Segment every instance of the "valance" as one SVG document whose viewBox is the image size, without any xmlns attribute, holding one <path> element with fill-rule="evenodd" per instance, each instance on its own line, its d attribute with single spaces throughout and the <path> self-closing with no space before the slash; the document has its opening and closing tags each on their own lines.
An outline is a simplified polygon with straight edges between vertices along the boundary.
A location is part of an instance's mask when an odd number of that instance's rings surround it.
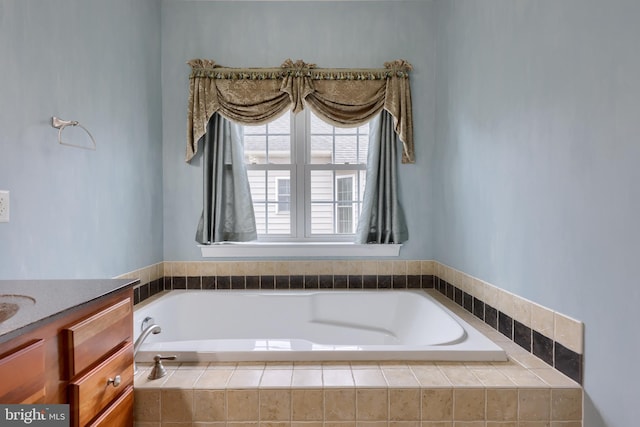
<svg viewBox="0 0 640 427">
<path fill-rule="evenodd" d="M 271 121 L 289 110 L 297 113 L 307 106 L 317 115 L 335 126 L 352 127 L 361 125 L 369 121 L 383 109 L 393 115 L 394 129 L 403 144 L 402 163 L 414 163 L 412 109 L 409 76 L 412 67 L 408 62 L 401 60 L 385 63 L 383 69 L 323 69 L 299 60 L 294 63 L 288 58 L 280 68 L 227 68 L 205 59 L 195 59 L 188 62 L 191 67 L 188 113 L 188 134 L 186 161 L 190 161 L 197 151 L 198 140 L 206 133 L 208 121 L 216 112 L 233 121 L 246 125 L 258 125 Z"/>
</svg>

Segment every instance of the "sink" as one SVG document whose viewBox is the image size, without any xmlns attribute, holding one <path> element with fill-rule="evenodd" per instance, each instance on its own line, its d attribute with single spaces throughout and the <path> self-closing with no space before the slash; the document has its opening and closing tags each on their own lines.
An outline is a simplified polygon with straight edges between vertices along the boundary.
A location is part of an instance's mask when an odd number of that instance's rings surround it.
<svg viewBox="0 0 640 427">
<path fill-rule="evenodd" d="M 5 294 L 0 294 L 0 323 L 1 323 L 9 319 L 18 313 L 20 309 L 30 306 L 34 305 L 36 301 L 34 298 L 25 295 Z"/>
</svg>

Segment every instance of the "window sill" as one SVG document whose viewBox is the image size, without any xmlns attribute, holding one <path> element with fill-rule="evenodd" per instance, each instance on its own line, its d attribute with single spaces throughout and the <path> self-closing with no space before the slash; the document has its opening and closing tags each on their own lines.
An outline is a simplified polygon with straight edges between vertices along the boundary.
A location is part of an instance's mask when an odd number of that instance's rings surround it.
<svg viewBox="0 0 640 427">
<path fill-rule="evenodd" d="M 292 258 L 315 257 L 398 257 L 402 244 L 358 244 L 343 242 L 292 243 L 288 242 L 252 242 L 246 243 L 234 242 L 209 245 L 199 245 L 202 257 L 207 258 L 260 258 L 283 257 Z"/>
</svg>

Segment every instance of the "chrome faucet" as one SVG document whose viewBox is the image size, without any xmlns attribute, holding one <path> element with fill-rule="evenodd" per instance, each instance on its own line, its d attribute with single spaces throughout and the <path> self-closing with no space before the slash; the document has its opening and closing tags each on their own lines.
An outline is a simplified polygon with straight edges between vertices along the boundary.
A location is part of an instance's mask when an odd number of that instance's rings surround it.
<svg viewBox="0 0 640 427">
<path fill-rule="evenodd" d="M 151 334 L 157 334 L 161 332 L 160 326 L 156 324 L 151 324 L 145 328 L 141 334 L 135 342 L 134 347 L 134 374 L 137 373 L 137 367 L 135 363 L 135 357 L 145 339 Z M 143 326 L 147 320 L 146 318 L 143 322 Z"/>
</svg>

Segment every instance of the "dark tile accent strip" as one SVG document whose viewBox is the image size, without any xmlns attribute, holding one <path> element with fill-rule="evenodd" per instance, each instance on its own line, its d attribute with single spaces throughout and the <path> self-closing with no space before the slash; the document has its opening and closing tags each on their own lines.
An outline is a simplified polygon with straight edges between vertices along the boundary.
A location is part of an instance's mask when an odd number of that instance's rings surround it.
<svg viewBox="0 0 640 427">
<path fill-rule="evenodd" d="M 246 276 L 245 281 L 245 288 L 247 289 L 251 289 L 256 290 L 260 289 L 260 276 Z M 203 289 L 204 287 L 204 282 L 203 284 Z"/>
<path fill-rule="evenodd" d="M 410 275 L 406 276 L 406 282 L 407 288 L 412 289 L 419 289 L 422 287 L 421 280 L 421 276 L 417 275 Z"/>
<path fill-rule="evenodd" d="M 329 275 L 320 275 L 319 278 L 319 288 L 322 289 L 329 289 L 333 288 L 333 276 Z"/>
<path fill-rule="evenodd" d="M 532 332 L 532 350 L 533 354 L 541 359 L 546 363 L 552 366 L 554 365 L 553 350 L 554 344 L 553 340 L 538 332 L 534 330 Z"/>
<path fill-rule="evenodd" d="M 201 284 L 201 277 L 199 276 L 189 276 L 191 277 L 187 277 L 187 289 L 191 289 L 193 290 L 198 289 L 202 289 Z"/>
<path fill-rule="evenodd" d="M 348 278 L 348 287 L 351 289 L 362 289 L 363 287 L 363 277 L 360 275 L 349 275 Z"/>
<path fill-rule="evenodd" d="M 202 279 L 202 289 L 205 290 L 212 290 L 216 289 L 216 280 L 215 276 L 203 276 Z"/>
<path fill-rule="evenodd" d="M 172 280 L 172 289 L 185 289 L 187 288 L 187 284 L 186 277 L 173 277 Z"/>
<path fill-rule="evenodd" d="M 507 315 L 502 312 L 498 312 L 498 331 L 507 337 L 511 340 L 513 340 L 513 319 Z"/>
<path fill-rule="evenodd" d="M 287 276 L 279 275 L 275 277 L 275 288 L 278 289 L 289 289 L 289 276 Z"/>
<path fill-rule="evenodd" d="M 388 275 L 379 275 L 377 278 L 377 285 L 378 289 L 390 289 L 392 285 L 392 276 Z"/>
<path fill-rule="evenodd" d="M 485 315 L 485 306 L 484 302 L 474 297 L 473 300 L 473 314 L 479 319 L 484 321 Z"/>
<path fill-rule="evenodd" d="M 304 289 L 304 276 L 300 275 L 293 275 L 295 276 L 290 276 L 289 281 L 290 285 L 290 289 Z"/>
<path fill-rule="evenodd" d="M 473 296 L 465 292 L 463 292 L 463 305 L 464 309 L 472 313 L 473 311 Z"/>
<path fill-rule="evenodd" d="M 347 289 L 348 287 L 348 277 L 345 275 L 335 275 L 333 278 L 333 283 L 334 283 L 333 287 L 336 289 Z"/>
<path fill-rule="evenodd" d="M 514 323 L 513 338 L 514 342 L 529 352 L 531 352 L 531 343 L 532 339 L 531 336 L 532 332 L 530 328 L 519 322 L 514 319 Z"/>
<path fill-rule="evenodd" d="M 304 276 L 304 285 L 305 289 L 318 289 L 319 287 L 319 276 L 317 275 L 308 275 Z"/>
<path fill-rule="evenodd" d="M 406 289 L 407 287 L 407 276 L 405 275 L 393 275 L 392 278 L 392 287 L 395 289 Z"/>
<path fill-rule="evenodd" d="M 454 302 L 460 306 L 463 306 L 463 291 L 457 288 L 454 291 Z"/>
<path fill-rule="evenodd" d="M 581 384 L 582 382 L 582 356 L 556 342 L 554 342 L 554 367 L 575 381 Z"/>
<path fill-rule="evenodd" d="M 245 277 L 243 276 L 231 276 L 231 289 L 245 289 Z"/>
<path fill-rule="evenodd" d="M 486 324 L 497 330 L 498 328 L 498 311 L 493 307 L 487 304 L 485 304 L 485 318 L 484 320 Z"/>
<path fill-rule="evenodd" d="M 275 276 L 261 276 L 261 289 L 275 289 Z"/>
<path fill-rule="evenodd" d="M 364 275 L 363 278 L 363 288 L 370 289 L 376 289 L 377 287 L 377 276 L 373 275 Z"/>
<path fill-rule="evenodd" d="M 231 289 L 231 281 L 230 276 L 217 276 L 216 279 L 216 289 Z"/>
</svg>

